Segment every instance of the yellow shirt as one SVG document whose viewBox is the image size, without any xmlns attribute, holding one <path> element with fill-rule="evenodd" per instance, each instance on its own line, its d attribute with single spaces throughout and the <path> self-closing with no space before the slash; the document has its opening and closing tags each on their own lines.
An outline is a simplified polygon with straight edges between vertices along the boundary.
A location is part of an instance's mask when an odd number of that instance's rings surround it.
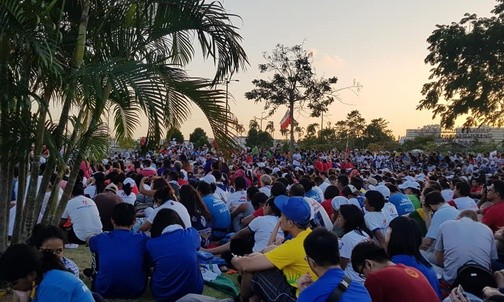
<svg viewBox="0 0 504 302">
<path fill-rule="evenodd" d="M 265 253 L 265 257 L 279 269 L 282 271 L 290 285 L 297 288 L 297 284 L 296 283 L 297 279 L 308 272 L 314 281 L 318 278 L 310 268 L 305 258 L 306 254 L 303 245 L 305 238 L 311 233 L 311 229 L 308 228 L 300 233 L 292 239 L 287 241 L 269 252 Z M 298 289 L 295 296 L 299 295 L 299 291 Z"/>
</svg>

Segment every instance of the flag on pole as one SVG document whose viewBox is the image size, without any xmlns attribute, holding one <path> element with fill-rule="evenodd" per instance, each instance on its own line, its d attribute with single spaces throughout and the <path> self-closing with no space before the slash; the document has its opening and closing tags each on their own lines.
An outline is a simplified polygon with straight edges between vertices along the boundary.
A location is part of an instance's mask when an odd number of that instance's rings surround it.
<svg viewBox="0 0 504 302">
<path fill-rule="evenodd" d="M 346 142 L 345 154 L 345 158 L 348 158 L 350 153 L 349 147 L 348 144 L 348 138 Z"/>
<path fill-rule="evenodd" d="M 287 111 L 283 117 L 280 122 L 280 129 L 283 130 L 287 128 L 292 121 L 291 120 L 290 114 L 290 110 L 287 110 Z"/>
</svg>

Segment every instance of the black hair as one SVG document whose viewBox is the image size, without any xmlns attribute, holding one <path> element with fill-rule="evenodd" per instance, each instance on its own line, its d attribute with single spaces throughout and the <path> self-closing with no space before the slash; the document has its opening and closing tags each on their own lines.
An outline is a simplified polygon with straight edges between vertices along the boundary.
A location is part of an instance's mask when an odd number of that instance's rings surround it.
<svg viewBox="0 0 504 302">
<path fill-rule="evenodd" d="M 239 176 L 235 178 L 234 182 L 236 191 L 242 190 L 246 189 L 246 181 L 244 177 L 240 176 Z"/>
<path fill-rule="evenodd" d="M 373 210 L 379 212 L 383 208 L 385 201 L 384 197 L 379 191 L 373 190 L 371 190 L 366 192 L 365 196 L 368 201 L 369 205 L 375 209 Z"/>
<path fill-rule="evenodd" d="M 352 204 L 344 204 L 340 206 L 339 215 L 341 215 L 345 221 L 343 228 L 345 234 L 354 230 L 359 231 L 362 235 L 365 233 L 372 237 L 372 233 L 368 229 L 365 224 L 364 216 L 362 210 L 357 207 L 356 205 Z"/>
<path fill-rule="evenodd" d="M 43 260 L 42 253 L 38 251 L 35 247 L 27 244 L 15 244 L 7 248 L 0 258 L 0 279 L 8 282 L 12 282 L 25 277 L 31 273 L 41 271 L 43 264 Z"/>
<path fill-rule="evenodd" d="M 262 204 L 266 203 L 268 196 L 262 192 L 257 192 L 252 196 L 251 201 L 252 205 L 255 209 L 259 208 Z"/>
<path fill-rule="evenodd" d="M 460 181 L 455 184 L 455 187 L 462 196 L 469 196 L 470 194 L 471 187 L 470 186 L 466 181 Z"/>
<path fill-rule="evenodd" d="M 397 255 L 407 255 L 414 256 L 418 263 L 420 263 L 428 267 L 433 267 L 420 253 L 420 246 L 422 242 L 422 235 L 421 230 L 417 222 L 414 220 L 404 216 L 400 216 L 395 218 L 390 222 L 389 227 L 392 229 L 387 247 L 387 253 L 390 258 Z"/>
<path fill-rule="evenodd" d="M 428 181 L 429 187 L 431 187 L 439 191 L 443 190 L 442 189 L 441 185 L 436 181 L 432 180 L 430 180 Z"/>
<path fill-rule="evenodd" d="M 132 193 L 132 188 L 130 183 L 123 184 L 123 188 L 122 186 L 125 195 L 128 196 Z"/>
<path fill-rule="evenodd" d="M 162 178 L 156 178 L 152 183 L 151 189 L 154 190 L 159 190 L 166 187 L 169 187 L 169 185 L 165 178 L 160 177 Z"/>
<path fill-rule="evenodd" d="M 362 179 L 356 176 L 355 176 L 350 179 L 350 184 L 354 186 L 356 189 L 360 191 L 362 188 L 363 187 L 363 183 Z"/>
<path fill-rule="evenodd" d="M 277 182 L 281 183 L 286 187 L 290 185 L 289 181 L 288 179 L 284 177 L 279 177 L 281 178 L 277 178 L 275 182 L 276 184 Z M 280 195 L 282 195 L 281 193 Z"/>
<path fill-rule="evenodd" d="M 426 206 L 437 205 L 445 203 L 445 201 L 443 197 L 439 191 L 435 190 L 434 191 L 427 193 L 429 194 L 424 195 L 425 203 Z"/>
<path fill-rule="evenodd" d="M 183 221 L 175 210 L 166 208 L 162 208 L 156 215 L 152 224 L 151 230 L 150 230 L 152 239 L 153 238 L 159 237 L 164 229 L 168 226 L 178 224 L 185 228 L 185 225 Z"/>
<path fill-rule="evenodd" d="M 83 182 L 76 182 L 72 190 L 72 196 L 77 196 L 84 195 L 84 187 L 82 183 Z"/>
<path fill-rule="evenodd" d="M 250 186 L 246 191 L 247 197 L 247 199 L 251 200 L 255 194 L 259 192 L 259 189 L 255 186 L 254 185 Z"/>
<path fill-rule="evenodd" d="M 123 203 L 116 204 L 113 209 L 111 218 L 112 218 L 115 224 L 122 227 L 129 227 L 135 223 L 136 219 L 136 214 L 135 207 L 131 204 L 127 204 L 129 203 L 121 202 Z"/>
<path fill-rule="evenodd" d="M 298 183 L 292 184 L 289 191 L 291 197 L 292 196 L 299 196 L 303 197 L 305 193 L 305 191 L 304 186 Z"/>
<path fill-rule="evenodd" d="M 279 217 L 281 216 L 281 212 L 279 208 L 275 205 L 274 201 L 275 197 L 272 196 L 267 199 L 266 204 L 268 204 L 271 210 L 274 215 L 275 216 Z"/>
<path fill-rule="evenodd" d="M 340 195 L 340 192 L 337 186 L 333 185 L 329 185 L 324 192 L 324 199 L 332 199 L 335 197 Z"/>
<path fill-rule="evenodd" d="M 191 217 L 195 216 L 196 214 L 200 214 L 205 217 L 209 221 L 211 221 L 211 215 L 205 204 L 203 202 L 201 198 L 198 194 L 196 190 L 190 185 L 185 184 L 180 189 L 180 202 L 184 205 Z"/>
<path fill-rule="evenodd" d="M 220 181 L 222 178 L 222 172 L 221 172 L 218 170 L 213 170 L 212 169 L 211 174 L 215 177 L 216 181 Z"/>
<path fill-rule="evenodd" d="M 280 182 L 277 181 L 272 184 L 270 193 L 272 197 L 273 196 L 285 195 L 287 194 L 287 190 L 285 185 L 281 182 Z"/>
<path fill-rule="evenodd" d="M 201 181 L 198 183 L 197 190 L 201 193 L 202 197 L 213 193 L 211 187 L 212 186 L 204 181 Z"/>
<path fill-rule="evenodd" d="M 301 180 L 300 178 L 299 182 L 304 188 L 305 193 L 311 190 L 315 184 L 309 177 L 301 177 Z"/>
<path fill-rule="evenodd" d="M 63 243 L 67 243 L 67 238 L 65 232 L 57 226 L 51 225 L 42 224 L 38 224 L 34 226 L 31 236 L 27 242 L 29 245 L 33 246 L 37 249 L 40 249 L 44 242 L 50 239 L 59 239 L 63 241 Z"/>
<path fill-rule="evenodd" d="M 353 270 L 357 272 L 361 270 L 361 267 L 365 264 L 365 260 L 370 260 L 375 261 L 379 263 L 384 263 L 389 261 L 386 251 L 380 246 L 371 241 L 366 241 L 368 242 L 363 242 L 356 245 L 352 251 L 351 257 L 351 261 Z"/>
<path fill-rule="evenodd" d="M 499 194 L 500 198 L 504 198 L 504 182 L 500 180 L 496 180 L 492 181 L 492 182 L 494 189 L 494 191 Z"/>
<path fill-rule="evenodd" d="M 333 233 L 324 228 L 317 228 L 310 233 L 305 239 L 303 245 L 306 255 L 314 261 L 317 265 L 325 267 L 326 266 L 338 265 L 340 262 L 339 248 L 338 237 Z"/>
<path fill-rule="evenodd" d="M 169 200 L 173 200 L 176 201 L 177 199 L 175 196 L 175 194 L 173 189 L 171 186 L 167 186 L 157 190 L 154 195 L 153 197 L 155 201 L 159 203 L 160 205 L 165 203 L 165 202 Z"/>
<path fill-rule="evenodd" d="M 340 183 L 343 187 L 348 185 L 349 183 L 349 181 L 348 176 L 344 175 L 339 175 L 337 178 L 338 183 Z"/>
</svg>

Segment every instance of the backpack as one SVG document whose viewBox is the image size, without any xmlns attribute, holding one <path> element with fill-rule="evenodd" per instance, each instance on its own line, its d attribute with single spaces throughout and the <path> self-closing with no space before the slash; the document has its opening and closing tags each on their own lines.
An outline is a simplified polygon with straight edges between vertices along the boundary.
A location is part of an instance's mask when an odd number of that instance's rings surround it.
<svg viewBox="0 0 504 302">
<path fill-rule="evenodd" d="M 471 260 L 460 267 L 457 271 L 457 276 L 451 287 L 454 288 L 460 285 L 463 287 L 466 292 L 469 292 L 479 297 L 482 297 L 482 291 L 484 287 L 488 286 L 493 287 L 497 287 L 495 280 L 491 271 L 483 266 Z"/>
</svg>

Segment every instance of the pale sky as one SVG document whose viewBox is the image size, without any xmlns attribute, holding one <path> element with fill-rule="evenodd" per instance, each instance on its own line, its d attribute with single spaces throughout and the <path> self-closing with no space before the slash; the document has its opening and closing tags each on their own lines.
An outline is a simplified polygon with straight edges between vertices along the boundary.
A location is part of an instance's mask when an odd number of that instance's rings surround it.
<svg viewBox="0 0 504 302">
<path fill-rule="evenodd" d="M 425 0 L 421 1 L 403 0 L 354 0 L 350 1 L 322 0 L 222 0 L 222 4 L 228 12 L 236 14 L 242 18 L 233 20 L 243 38 L 242 45 L 247 53 L 250 64 L 245 72 L 236 73 L 232 78 L 240 81 L 229 83 L 229 90 L 235 98 L 230 103 L 231 110 L 247 128 L 253 116 L 261 117 L 263 105 L 245 99 L 244 93 L 253 89 L 252 80 L 271 75 L 258 73 L 258 64 L 265 62 L 262 53 L 273 49 L 278 42 L 287 46 L 303 43 L 306 49 L 314 52 L 314 61 L 317 75 L 326 77 L 337 76 L 339 80 L 337 87 L 349 86 L 355 80 L 361 83 L 363 87 L 357 97 L 349 91 L 341 93 L 342 101 L 351 105 L 335 103 L 331 106 L 328 117 L 324 117 L 324 125 L 329 119 L 333 123 L 345 119 L 348 112 L 357 109 L 367 121 L 381 117 L 387 120 L 395 136 L 405 135 L 405 129 L 440 122 L 433 119 L 430 111 L 419 111 L 415 109 L 421 99 L 421 88 L 428 80 L 430 66 L 423 62 L 428 53 L 426 40 L 438 24 L 446 24 L 459 21 L 466 12 L 475 13 L 479 16 L 489 16 L 497 2 L 488 0 Z M 209 136 L 213 137 L 208 124 L 199 109 L 193 106 L 192 117 L 181 128 L 186 140 L 195 127 L 203 127 Z M 190 76 L 212 77 L 214 70 L 212 63 L 198 59 L 186 68 Z M 277 132 L 274 137 L 279 137 L 279 122 L 287 108 L 282 108 L 270 120 L 274 121 Z M 311 119 L 294 114 L 303 126 L 315 122 L 320 123 L 320 119 Z M 138 129 L 138 136 L 144 135 L 146 130 Z"/>
</svg>

